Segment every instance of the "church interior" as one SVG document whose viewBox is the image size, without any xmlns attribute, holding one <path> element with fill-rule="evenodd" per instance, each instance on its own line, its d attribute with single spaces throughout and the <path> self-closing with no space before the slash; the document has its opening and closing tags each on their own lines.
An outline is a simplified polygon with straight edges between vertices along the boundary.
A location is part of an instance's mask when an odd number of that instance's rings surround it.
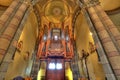
<svg viewBox="0 0 120 80">
<path fill-rule="evenodd" d="M 0 80 L 120 80 L 120 0 L 0 0 Z"/>
</svg>

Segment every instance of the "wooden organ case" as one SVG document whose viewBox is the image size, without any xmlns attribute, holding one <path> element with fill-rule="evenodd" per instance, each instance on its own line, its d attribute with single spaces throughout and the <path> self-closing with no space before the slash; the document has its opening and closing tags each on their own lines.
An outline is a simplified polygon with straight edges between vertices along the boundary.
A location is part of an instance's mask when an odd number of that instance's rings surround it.
<svg viewBox="0 0 120 80">
<path fill-rule="evenodd" d="M 45 76 L 45 80 L 65 80 L 65 63 L 66 61 L 70 61 L 72 59 L 73 55 L 73 47 L 71 38 L 69 32 L 70 34 L 69 29 L 55 28 L 50 28 L 44 27 L 44 29 L 43 33 L 40 37 L 39 47 L 38 49 L 37 58 L 41 60 L 46 60 L 47 64 L 46 74 Z"/>
</svg>

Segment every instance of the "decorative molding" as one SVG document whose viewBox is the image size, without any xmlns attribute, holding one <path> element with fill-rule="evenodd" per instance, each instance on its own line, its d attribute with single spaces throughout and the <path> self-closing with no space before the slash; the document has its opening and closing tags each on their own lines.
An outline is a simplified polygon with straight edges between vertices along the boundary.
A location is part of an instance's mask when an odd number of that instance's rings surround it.
<svg viewBox="0 0 120 80">
<path fill-rule="evenodd" d="M 85 2 L 81 1 L 83 2 L 79 1 L 79 6 L 80 4 L 81 9 L 83 9 L 95 6 L 95 5 L 99 5 L 101 3 L 97 0 L 92 0 Z"/>
<path fill-rule="evenodd" d="M 33 7 L 34 11 L 34 12 L 36 16 L 38 24 L 38 27 L 39 31 L 38 29 L 39 33 L 38 31 L 39 34 L 41 27 L 40 29 L 41 25 L 41 13 L 39 11 L 38 7 L 36 6 Z"/>
<path fill-rule="evenodd" d="M 74 27 L 76 26 L 74 26 L 77 18 L 81 11 L 81 8 L 79 7 L 77 7 L 73 15 L 72 22 L 72 36 L 74 39 Z"/>
<path fill-rule="evenodd" d="M 120 12 L 120 7 L 116 8 L 112 10 L 110 10 L 104 11 L 109 15 L 119 14 Z"/>
</svg>

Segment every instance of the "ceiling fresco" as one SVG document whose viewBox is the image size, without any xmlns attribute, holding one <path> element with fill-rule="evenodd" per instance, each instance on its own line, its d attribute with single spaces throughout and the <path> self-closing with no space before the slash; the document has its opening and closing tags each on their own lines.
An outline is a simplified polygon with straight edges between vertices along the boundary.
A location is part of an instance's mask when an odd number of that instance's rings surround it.
<svg viewBox="0 0 120 80">
<path fill-rule="evenodd" d="M 70 10 L 69 12 L 69 10 L 68 6 L 62 1 L 52 1 L 48 3 L 45 8 L 45 13 L 44 11 L 45 15 L 45 16 L 50 22 L 57 23 L 63 22 L 64 20 L 68 18 Z"/>
</svg>

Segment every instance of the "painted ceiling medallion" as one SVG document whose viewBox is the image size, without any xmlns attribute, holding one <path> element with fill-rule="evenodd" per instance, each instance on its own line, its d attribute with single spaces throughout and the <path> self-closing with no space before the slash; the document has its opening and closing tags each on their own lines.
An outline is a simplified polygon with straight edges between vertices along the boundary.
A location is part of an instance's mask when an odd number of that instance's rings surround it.
<svg viewBox="0 0 120 80">
<path fill-rule="evenodd" d="M 62 14 L 62 12 L 60 8 L 56 7 L 53 9 L 53 15 L 54 15 L 58 16 Z"/>
<path fill-rule="evenodd" d="M 45 17 L 51 22 L 56 23 L 60 23 L 67 19 L 68 15 L 69 17 L 68 13 L 69 15 L 69 10 L 67 5 L 62 1 L 52 1 L 50 2 L 49 2 L 46 6 L 44 10 L 45 10 Z"/>
</svg>

